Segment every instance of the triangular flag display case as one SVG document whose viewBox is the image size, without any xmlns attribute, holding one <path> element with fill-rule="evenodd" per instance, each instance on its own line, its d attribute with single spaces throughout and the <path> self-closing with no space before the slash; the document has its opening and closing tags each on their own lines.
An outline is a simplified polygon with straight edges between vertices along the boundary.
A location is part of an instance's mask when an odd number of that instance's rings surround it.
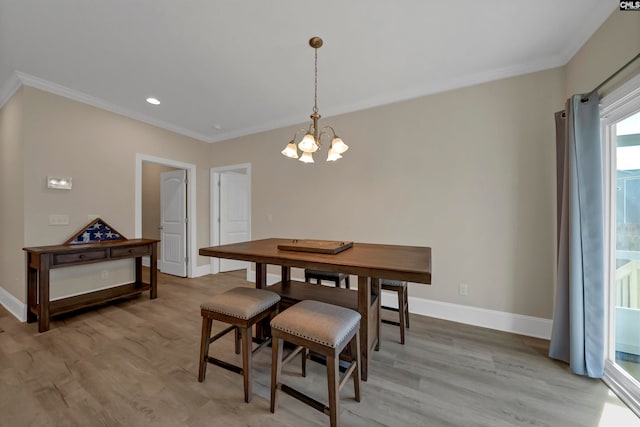
<svg viewBox="0 0 640 427">
<path fill-rule="evenodd" d="M 97 218 L 88 224 L 72 237 L 63 244 L 66 245 L 94 243 L 105 241 L 124 241 L 129 240 L 103 220 L 101 218 Z"/>
</svg>

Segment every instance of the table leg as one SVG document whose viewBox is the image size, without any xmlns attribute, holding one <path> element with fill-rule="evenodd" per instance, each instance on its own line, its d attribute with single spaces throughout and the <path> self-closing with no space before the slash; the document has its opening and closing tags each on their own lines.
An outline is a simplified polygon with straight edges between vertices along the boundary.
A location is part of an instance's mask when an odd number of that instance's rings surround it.
<svg viewBox="0 0 640 427">
<path fill-rule="evenodd" d="M 49 257 L 48 253 L 40 256 L 40 268 L 38 286 L 38 332 L 44 332 L 49 330 L 49 290 L 50 286 Z"/>
<path fill-rule="evenodd" d="M 262 263 L 256 263 L 256 276 L 255 285 L 257 289 L 267 289 L 267 265 Z M 268 318 L 264 321 L 256 323 L 256 338 L 260 341 L 265 339 L 268 332 L 269 327 L 268 322 Z"/>
<path fill-rule="evenodd" d="M 375 351 L 379 351 L 380 347 L 381 339 L 380 331 L 381 323 L 381 286 L 380 279 L 375 278 L 371 280 L 372 294 L 372 298 L 375 297 L 375 306 L 371 312 L 375 314 L 375 338 L 374 336 L 375 348 L 374 346 Z"/>
<path fill-rule="evenodd" d="M 361 378 L 363 381 L 367 381 L 368 376 L 370 349 L 369 343 L 370 337 L 369 319 L 371 300 L 371 283 L 368 277 L 358 276 L 358 310 L 361 315 L 360 336 L 361 346 Z"/>
<path fill-rule="evenodd" d="M 291 274 L 290 267 L 282 266 L 281 267 L 281 281 L 283 282 L 290 281 L 291 279 Z"/>
</svg>

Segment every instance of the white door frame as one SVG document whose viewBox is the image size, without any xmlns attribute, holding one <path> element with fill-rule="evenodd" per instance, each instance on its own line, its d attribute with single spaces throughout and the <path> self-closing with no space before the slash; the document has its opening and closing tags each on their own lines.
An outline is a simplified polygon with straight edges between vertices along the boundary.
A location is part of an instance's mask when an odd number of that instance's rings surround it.
<svg viewBox="0 0 640 427">
<path fill-rule="evenodd" d="M 136 156 L 135 179 L 135 217 L 134 238 L 142 238 L 142 162 L 149 162 L 186 170 L 187 182 L 187 214 L 188 218 L 187 229 L 187 252 L 188 256 L 187 271 L 187 277 L 194 277 L 196 263 L 198 255 L 196 243 L 196 165 L 168 159 L 137 153 Z"/>
<path fill-rule="evenodd" d="M 248 237 L 251 241 L 251 163 L 240 164 L 211 168 L 210 173 L 211 203 L 210 210 L 211 214 L 210 219 L 210 242 L 211 246 L 216 246 L 220 244 L 220 228 L 217 219 L 220 215 L 220 206 L 219 199 L 220 195 L 219 184 L 221 174 L 227 172 L 241 169 L 246 171 L 249 180 L 248 197 L 249 222 L 248 229 Z M 212 274 L 217 274 L 220 270 L 219 258 L 211 258 L 211 264 Z"/>
</svg>

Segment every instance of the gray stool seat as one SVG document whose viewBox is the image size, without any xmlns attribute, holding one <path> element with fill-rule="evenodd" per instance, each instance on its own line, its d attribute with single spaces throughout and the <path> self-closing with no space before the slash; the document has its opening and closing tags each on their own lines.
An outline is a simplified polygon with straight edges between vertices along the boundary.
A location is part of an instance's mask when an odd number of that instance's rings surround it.
<svg viewBox="0 0 640 427">
<path fill-rule="evenodd" d="M 408 282 L 406 281 L 387 279 L 381 279 L 380 283 L 381 289 L 398 293 L 397 294 L 398 302 L 398 308 L 386 306 L 381 306 L 382 309 L 394 311 L 398 312 L 399 316 L 399 322 L 391 321 L 392 320 L 382 319 L 381 322 L 395 325 L 400 327 L 401 344 L 405 344 L 405 328 L 409 328 L 408 290 Z"/>
<path fill-rule="evenodd" d="M 211 363 L 223 368 L 243 375 L 244 385 L 244 396 L 245 402 L 250 402 L 252 395 L 252 360 L 253 354 L 266 347 L 272 340 L 268 339 L 260 343 L 258 347 L 252 350 L 252 326 L 268 317 L 273 318 L 277 312 L 280 296 L 273 292 L 259 289 L 238 287 L 215 296 L 208 301 L 201 304 L 202 327 L 199 366 L 198 381 L 202 383 L 205 379 L 207 364 Z M 235 331 L 235 354 L 242 354 L 242 367 L 236 366 L 209 355 L 209 348 L 211 343 L 221 338 L 231 331 Z M 213 319 L 231 325 L 211 337 Z"/>
<path fill-rule="evenodd" d="M 275 329 L 300 338 L 318 343 L 322 345 L 334 348 L 341 346 L 347 338 L 353 335 L 353 331 L 358 328 L 361 316 L 358 312 L 350 309 L 312 300 L 306 300 L 298 303 L 281 313 L 272 320 L 271 325 L 272 330 Z"/>
<path fill-rule="evenodd" d="M 330 426 L 335 427 L 339 426 L 339 393 L 349 378 L 353 378 L 355 400 L 360 402 L 360 339 L 359 330 L 361 317 L 359 313 L 350 309 L 312 300 L 303 300 L 274 317 L 270 322 L 273 342 L 272 353 L 271 402 L 270 409 L 273 414 L 277 405 L 277 390 L 280 390 L 330 416 Z M 305 359 L 308 350 L 322 355 L 326 358 L 328 394 L 328 406 L 281 382 L 282 367 L 300 351 Z M 351 364 L 340 379 L 339 363 L 341 354 L 347 347 L 349 352 L 341 355 Z M 283 344 L 286 341 L 297 346 L 293 353 L 283 360 Z M 303 377 L 305 374 L 305 368 L 303 363 Z"/>
<path fill-rule="evenodd" d="M 317 270 L 305 269 L 305 281 L 311 284 L 311 279 L 315 279 L 317 284 L 321 284 L 321 280 L 331 281 L 335 283 L 335 287 L 340 287 L 340 283 L 344 280 L 346 289 L 350 289 L 350 275 L 343 273 L 332 272 Z"/>
<path fill-rule="evenodd" d="M 244 288 L 240 287 L 232 289 L 221 294 L 217 295 L 210 300 L 201 304 L 201 309 L 245 320 L 250 318 L 266 310 L 276 304 L 280 301 L 280 295 L 270 291 L 252 288 Z"/>
</svg>

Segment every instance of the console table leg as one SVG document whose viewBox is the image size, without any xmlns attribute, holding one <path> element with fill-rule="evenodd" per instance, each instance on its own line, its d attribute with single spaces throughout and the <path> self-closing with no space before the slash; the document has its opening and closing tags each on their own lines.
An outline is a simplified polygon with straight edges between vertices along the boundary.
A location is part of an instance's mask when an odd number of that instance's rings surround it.
<svg viewBox="0 0 640 427">
<path fill-rule="evenodd" d="M 150 299 L 154 299 L 157 298 L 157 292 L 158 294 L 157 286 L 158 288 L 157 281 L 157 243 L 151 244 L 150 269 L 150 277 L 149 281 L 150 289 Z"/>
<path fill-rule="evenodd" d="M 49 258 L 48 254 L 40 255 L 40 266 L 38 286 L 38 328 L 39 332 L 44 332 L 49 330 L 49 300 L 50 296 L 49 293 L 50 285 L 49 281 L 50 277 L 49 264 Z"/>
</svg>

